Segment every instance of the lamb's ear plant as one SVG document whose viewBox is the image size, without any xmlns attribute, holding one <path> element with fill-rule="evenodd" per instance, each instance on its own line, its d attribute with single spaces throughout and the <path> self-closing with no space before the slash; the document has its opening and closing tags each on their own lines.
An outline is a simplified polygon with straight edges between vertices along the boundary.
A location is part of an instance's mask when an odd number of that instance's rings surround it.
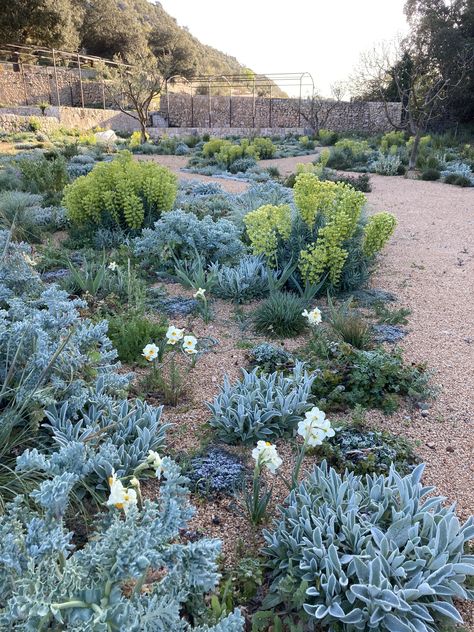
<svg viewBox="0 0 474 632">
<path fill-rule="evenodd" d="M 409 476 L 401 477 L 392 466 L 388 476 L 378 475 L 355 476 L 351 473 L 339 474 L 324 462 L 288 496 L 272 531 L 264 531 L 266 545 L 263 551 L 272 574 L 270 599 L 273 608 L 303 587 L 304 593 L 300 612 L 303 619 L 306 615 L 312 624 L 348 632 L 359 630 L 390 632 L 416 630 L 422 632 L 437 632 L 439 621 L 463 622 L 453 600 L 474 598 L 474 592 L 467 586 L 467 577 L 474 575 L 474 556 L 465 552 L 466 543 L 474 537 L 474 520 L 471 516 L 463 525 L 456 516 L 454 506 L 446 506 L 444 498 L 432 496 L 433 488 L 421 486 L 422 466 L 418 466 Z"/>
<path fill-rule="evenodd" d="M 206 404 L 211 412 L 210 426 L 217 429 L 220 438 L 228 443 L 251 442 L 258 440 L 265 440 L 293 433 L 306 412 L 311 408 L 311 389 L 317 374 L 310 375 L 306 370 L 303 363 L 297 362 L 292 372 L 287 376 L 277 372 L 270 374 L 260 374 L 257 368 L 250 372 L 242 370 L 243 376 L 241 380 L 232 385 L 226 376 L 223 385 L 213 403 Z"/>
</svg>

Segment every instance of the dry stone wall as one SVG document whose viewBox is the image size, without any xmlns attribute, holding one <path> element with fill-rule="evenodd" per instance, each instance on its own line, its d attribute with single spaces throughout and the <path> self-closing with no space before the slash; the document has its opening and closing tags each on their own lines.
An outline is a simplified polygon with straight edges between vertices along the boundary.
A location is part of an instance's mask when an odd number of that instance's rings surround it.
<svg viewBox="0 0 474 632">
<path fill-rule="evenodd" d="M 83 102 L 86 107 L 97 106 L 112 106 L 111 101 L 102 82 L 87 78 L 87 72 L 83 73 L 82 89 L 77 69 L 68 69 L 58 68 L 55 75 L 53 67 L 27 66 L 15 71 L 12 64 L 0 64 L 0 104 L 7 106 L 29 106 L 44 102 L 57 106 L 59 97 L 59 105 L 64 106 L 82 107 Z"/>
<path fill-rule="evenodd" d="M 254 101 L 252 97 L 240 96 L 231 97 L 225 96 L 214 96 L 210 99 L 204 95 L 191 96 L 177 93 L 162 99 L 159 115 L 166 119 L 170 127 L 255 128 L 285 128 L 308 127 L 310 118 L 310 102 L 303 100 L 300 104 L 299 99 L 273 98 L 259 97 Z M 323 126 L 337 131 L 352 131 L 383 132 L 393 129 L 392 121 L 400 120 L 401 108 L 399 103 L 388 103 L 389 117 L 387 117 L 384 103 L 375 102 L 342 102 L 335 105 L 330 112 Z"/>
<path fill-rule="evenodd" d="M 271 129 L 308 128 L 310 105 L 308 101 L 290 98 L 277 98 L 240 96 L 213 96 L 172 93 L 161 98 L 160 109 L 153 118 L 152 127 L 163 127 L 163 119 L 170 128 L 201 128 L 221 129 L 228 128 Z M 32 66 L 22 66 L 15 69 L 12 64 L 0 64 L 0 106 L 22 106 L 33 107 L 42 101 L 58 107 L 58 94 L 60 106 L 80 107 L 84 104 L 88 109 L 112 105 L 102 82 L 94 79 L 93 71 L 84 70 L 80 83 L 78 69 L 57 68 L 57 73 L 52 67 Z M 323 126 L 338 131 L 384 132 L 394 128 L 389 120 L 398 121 L 401 115 L 400 103 L 388 103 L 389 114 L 387 118 L 384 104 L 364 102 L 340 102 L 333 108 Z M 90 114 L 71 115 L 73 126 L 83 128 L 81 121 L 95 118 Z M 103 125 L 122 129 L 122 122 L 111 115 Z M 128 125 L 127 131 L 137 127 Z"/>
<path fill-rule="evenodd" d="M 41 110 L 37 107 L 32 106 L 0 108 L 0 131 L 11 132 L 29 130 L 31 117 L 35 117 L 42 130 L 47 131 L 61 127 L 86 131 L 98 127 L 125 132 L 132 132 L 139 129 L 139 125 L 137 121 L 126 114 L 116 110 L 105 109 L 63 107 L 51 106 L 46 109 L 46 116 L 42 116 Z"/>
</svg>

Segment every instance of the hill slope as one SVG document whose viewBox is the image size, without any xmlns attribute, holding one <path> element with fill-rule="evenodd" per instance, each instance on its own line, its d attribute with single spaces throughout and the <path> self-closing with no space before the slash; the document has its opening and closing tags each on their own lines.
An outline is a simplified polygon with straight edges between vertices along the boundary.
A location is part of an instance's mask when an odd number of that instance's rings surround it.
<svg viewBox="0 0 474 632">
<path fill-rule="evenodd" d="M 246 70 L 235 58 L 202 43 L 186 29 L 179 26 L 174 18 L 165 11 L 159 2 L 153 3 L 146 0 L 43 0 L 38 3 L 31 0 L 9 0 L 0 10 L 0 41 L 9 44 L 35 45 L 82 52 L 107 58 L 119 55 L 125 59 L 138 50 L 149 48 L 159 56 L 168 55 L 181 58 L 182 75 L 220 75 L 241 73 Z M 276 87 L 272 94 L 283 96 L 285 95 Z"/>
</svg>

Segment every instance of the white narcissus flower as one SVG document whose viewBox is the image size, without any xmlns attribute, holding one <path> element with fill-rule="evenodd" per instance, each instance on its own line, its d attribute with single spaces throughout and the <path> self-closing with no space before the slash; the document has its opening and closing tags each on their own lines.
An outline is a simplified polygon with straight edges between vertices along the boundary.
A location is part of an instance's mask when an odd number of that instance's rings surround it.
<svg viewBox="0 0 474 632">
<path fill-rule="evenodd" d="M 191 354 L 197 354 L 198 352 L 196 348 L 197 342 L 198 342 L 196 338 L 195 337 L 191 335 L 186 335 L 188 336 L 184 336 L 183 343 L 183 349 L 186 353 Z"/>
<path fill-rule="evenodd" d="M 135 489 L 129 488 L 125 488 L 122 483 L 117 477 L 115 471 L 112 471 L 112 474 L 108 480 L 110 488 L 110 494 L 106 504 L 109 506 L 113 506 L 118 509 L 123 510 L 127 513 L 130 507 L 137 505 L 137 494 Z"/>
<path fill-rule="evenodd" d="M 320 324 L 322 320 L 322 316 L 321 311 L 316 306 L 314 309 L 308 312 L 307 308 L 302 312 L 302 316 L 306 317 L 307 318 L 310 325 L 313 325 Z"/>
<path fill-rule="evenodd" d="M 205 299 L 205 297 L 206 289 L 200 288 L 199 288 L 194 295 L 194 298 L 199 298 L 203 300 Z"/>
<path fill-rule="evenodd" d="M 150 450 L 147 458 L 147 462 L 150 467 L 155 470 L 155 474 L 157 478 L 160 478 L 164 468 L 163 467 L 162 459 L 157 451 Z"/>
<path fill-rule="evenodd" d="M 108 264 L 108 269 L 110 269 L 112 271 L 116 271 L 118 267 L 118 264 L 114 261 L 113 261 Z"/>
<path fill-rule="evenodd" d="M 303 437 L 307 444 L 313 447 L 322 444 L 324 440 L 335 435 L 335 432 L 331 425 L 330 421 L 325 417 L 325 413 L 316 407 L 307 412 L 304 420 L 300 421 L 298 425 L 298 433 Z"/>
<path fill-rule="evenodd" d="M 172 344 L 173 346 L 177 342 L 183 338 L 183 334 L 184 330 L 178 328 L 174 327 L 176 326 L 170 325 L 166 333 L 166 336 L 168 344 Z"/>
<path fill-rule="evenodd" d="M 257 442 L 257 446 L 252 450 L 252 456 L 259 467 L 265 465 L 273 475 L 277 470 L 283 462 L 277 452 L 275 444 L 261 440 Z"/>
<path fill-rule="evenodd" d="M 23 253 L 23 257 L 27 264 L 33 267 L 37 265 L 36 261 L 26 253 Z"/>
<path fill-rule="evenodd" d="M 159 347 L 152 343 L 145 345 L 142 354 L 146 359 L 146 360 L 150 362 L 154 360 L 158 357 Z"/>
</svg>

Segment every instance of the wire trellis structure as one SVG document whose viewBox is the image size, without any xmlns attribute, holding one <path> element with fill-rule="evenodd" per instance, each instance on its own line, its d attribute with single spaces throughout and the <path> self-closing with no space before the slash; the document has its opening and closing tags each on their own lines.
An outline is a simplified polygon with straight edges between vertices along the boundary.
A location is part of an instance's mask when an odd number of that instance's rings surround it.
<svg viewBox="0 0 474 632">
<path fill-rule="evenodd" d="M 275 98 L 288 98 L 275 95 L 277 89 L 284 92 L 295 92 L 299 96 L 294 97 L 298 102 L 298 126 L 301 126 L 301 111 L 303 99 L 314 95 L 315 87 L 313 76 L 308 72 L 255 74 L 250 72 L 244 72 L 237 74 L 215 75 L 200 75 L 188 78 L 177 75 L 169 78 L 165 84 L 165 94 L 167 105 L 167 114 L 170 112 L 170 96 L 175 88 L 188 94 L 190 98 L 191 118 L 191 127 L 194 127 L 194 97 L 198 94 L 206 94 L 208 99 L 208 125 L 212 128 L 212 103 L 213 93 L 220 96 L 228 90 L 229 106 L 229 127 L 232 127 L 232 102 L 237 90 L 239 96 L 247 96 L 252 99 L 253 127 L 255 127 L 256 113 L 256 102 L 258 97 L 266 97 L 269 101 L 268 127 L 272 127 L 272 103 Z"/>
<path fill-rule="evenodd" d="M 61 72 L 67 71 L 75 74 L 80 87 L 80 100 L 82 108 L 86 107 L 84 96 L 84 80 L 91 79 L 102 83 L 102 106 L 106 110 L 106 94 L 105 83 L 97 69 L 107 67 L 132 67 L 126 64 L 96 56 L 86 55 L 78 52 L 74 52 L 30 46 L 3 44 L 0 48 L 0 64 L 11 66 L 12 70 L 20 73 L 23 82 L 26 106 L 29 99 L 26 75 L 32 76 L 36 75 L 44 77 L 45 71 L 52 69 L 54 80 L 49 96 L 50 102 L 56 101 L 56 105 L 61 106 L 61 88 L 59 76 Z"/>
<path fill-rule="evenodd" d="M 315 86 L 313 78 L 309 72 L 255 74 L 249 70 L 238 73 L 231 73 L 223 75 L 198 75 L 188 78 L 178 75 L 172 76 L 166 79 L 161 101 L 166 103 L 166 112 L 165 117 L 169 119 L 170 109 L 170 95 L 178 92 L 190 97 L 191 127 L 194 127 L 194 101 L 196 96 L 207 97 L 208 107 L 208 126 L 213 127 L 213 97 L 225 97 L 229 98 L 228 115 L 228 126 L 233 127 L 233 98 L 244 96 L 252 100 L 252 123 L 256 127 L 256 107 L 257 99 L 264 98 L 268 100 L 268 127 L 272 127 L 272 105 L 275 99 L 286 98 L 286 92 L 294 96 L 290 97 L 297 107 L 298 126 L 301 124 L 301 112 L 303 100 L 314 94 Z M 48 98 L 51 104 L 62 105 L 61 91 L 64 83 L 73 78 L 79 87 L 79 105 L 84 108 L 91 105 L 85 97 L 84 84 L 89 81 L 96 81 L 101 85 L 102 109 L 115 106 L 107 101 L 107 82 L 100 71 L 106 68 L 120 67 L 129 68 L 133 73 L 133 67 L 117 61 L 81 53 L 31 46 L 2 44 L 0 48 L 0 65 L 9 67 L 19 73 L 23 83 L 24 99 L 26 105 L 34 104 L 34 99 L 29 95 L 28 82 L 32 76 L 50 77 L 49 92 Z"/>
</svg>

